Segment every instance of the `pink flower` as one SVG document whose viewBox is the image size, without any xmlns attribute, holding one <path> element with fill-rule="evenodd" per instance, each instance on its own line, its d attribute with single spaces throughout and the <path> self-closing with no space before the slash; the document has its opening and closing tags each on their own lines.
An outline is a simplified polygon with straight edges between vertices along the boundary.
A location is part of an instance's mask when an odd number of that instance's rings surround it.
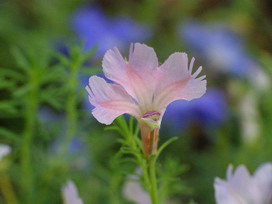
<svg viewBox="0 0 272 204">
<path fill-rule="evenodd" d="M 86 88 L 89 94 L 89 102 L 96 107 L 92 111 L 93 116 L 101 123 L 108 125 L 112 123 L 115 118 L 125 113 L 132 115 L 139 121 L 141 128 L 141 132 L 145 155 L 147 156 L 156 152 L 158 139 L 158 132 L 162 118 L 167 106 L 172 102 L 176 100 L 190 100 L 201 97 L 206 92 L 206 83 L 205 76 L 197 78 L 203 67 L 200 67 L 193 75 L 192 71 L 194 62 L 194 57 L 191 61 L 188 68 L 188 58 L 186 53 L 174 53 L 161 65 L 158 64 L 158 60 L 153 48 L 147 46 L 139 43 L 131 44 L 129 57 L 128 61 L 123 58 L 117 48 L 112 49 L 106 52 L 103 61 L 103 71 L 106 77 L 115 82 L 114 84 L 108 83 L 102 78 L 95 76 L 90 77 L 89 84 Z"/>
</svg>

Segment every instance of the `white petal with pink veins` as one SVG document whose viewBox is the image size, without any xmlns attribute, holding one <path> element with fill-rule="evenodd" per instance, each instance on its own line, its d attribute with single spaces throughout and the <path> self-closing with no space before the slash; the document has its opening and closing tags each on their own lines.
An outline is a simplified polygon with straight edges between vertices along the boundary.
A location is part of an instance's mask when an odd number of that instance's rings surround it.
<svg viewBox="0 0 272 204">
<path fill-rule="evenodd" d="M 91 104 L 95 106 L 95 108 L 92 112 L 95 118 L 100 122 L 104 124 L 111 124 L 114 119 L 119 116 L 125 113 L 131 114 L 136 117 L 140 117 L 139 110 L 138 106 L 134 103 L 130 96 L 127 93 L 121 86 L 114 84 L 107 83 L 104 79 L 96 76 L 91 76 L 89 82 L 89 86 L 86 86 L 86 90 L 88 91 L 89 95 L 89 100 Z"/>
<path fill-rule="evenodd" d="M 113 49 L 108 50 L 105 55 L 102 62 L 103 70 L 104 73 L 106 77 L 122 85 L 126 84 L 128 83 L 128 79 L 126 75 L 126 70 L 127 64 L 125 60 L 123 58 L 121 54 L 117 48 L 113 48 Z"/>
<path fill-rule="evenodd" d="M 193 75 L 192 70 L 193 69 L 194 57 L 191 61 L 189 69 L 188 66 L 188 59 L 187 54 L 183 53 L 173 53 L 165 62 L 165 63 L 160 66 L 158 70 L 158 82 L 156 90 L 154 96 L 154 106 L 156 107 L 165 108 L 167 105 L 176 100 L 190 100 L 201 97 L 206 91 L 206 80 L 202 80 L 206 77 L 203 76 L 196 78 L 203 68 L 200 67 Z"/>
<path fill-rule="evenodd" d="M 129 61 L 128 62 L 131 67 L 132 68 L 137 72 L 140 74 L 151 72 L 158 67 L 158 60 L 155 52 L 154 49 L 144 44 L 136 43 L 135 44 L 131 44 L 129 57 Z"/>
<path fill-rule="evenodd" d="M 108 51 L 105 55 L 103 59 L 103 71 L 106 77 L 110 79 L 123 86 L 126 91 L 138 102 L 143 109 L 147 109 L 151 108 L 153 93 L 156 83 L 155 76 L 155 72 L 158 66 L 158 60 L 156 55 L 153 49 L 143 44 L 136 43 L 131 45 L 130 50 L 129 60 L 128 62 L 124 60 L 117 48 Z"/>
</svg>

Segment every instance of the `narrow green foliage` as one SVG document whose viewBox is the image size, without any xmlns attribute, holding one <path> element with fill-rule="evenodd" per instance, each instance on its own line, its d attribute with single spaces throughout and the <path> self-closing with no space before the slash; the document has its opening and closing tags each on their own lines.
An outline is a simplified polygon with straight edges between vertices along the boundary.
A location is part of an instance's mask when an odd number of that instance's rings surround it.
<svg viewBox="0 0 272 204">
<path fill-rule="evenodd" d="M 13 141 L 15 143 L 19 143 L 20 140 L 19 139 L 17 135 L 18 134 L 16 134 L 9 130 L 3 127 L 0 127 L 0 135 L 11 141 Z"/>
<path fill-rule="evenodd" d="M 157 159 L 163 150 L 169 145 L 173 142 L 177 140 L 178 138 L 179 137 L 174 137 L 168 140 L 164 143 L 163 143 L 159 149 L 158 150 L 157 154 L 156 155 L 156 159 Z"/>
<path fill-rule="evenodd" d="M 183 183 L 180 177 L 182 175 L 189 170 L 187 165 L 180 165 L 180 164 L 177 158 L 173 158 L 169 156 L 168 156 L 161 167 L 158 172 L 159 178 L 160 187 L 159 192 L 159 197 L 162 202 L 163 203 L 167 203 L 167 199 L 172 196 L 175 195 L 187 194 L 190 193 L 190 189 Z"/>
<path fill-rule="evenodd" d="M 68 69 L 68 76 L 65 85 L 65 89 L 67 93 L 67 97 L 66 101 L 65 110 L 67 114 L 67 124 L 66 137 L 60 149 L 59 156 L 61 157 L 67 153 L 69 145 L 75 136 L 77 132 L 77 122 L 79 113 L 77 107 L 79 101 L 77 97 L 77 91 L 79 84 L 79 80 L 78 80 L 81 69 L 86 61 L 90 59 L 96 52 L 96 48 L 93 48 L 91 51 L 84 53 L 79 45 L 75 47 L 69 47 L 69 56 L 58 54 L 57 56 L 59 60 L 60 64 L 64 69 Z"/>
<path fill-rule="evenodd" d="M 9 97 L 6 101 L 1 101 L 0 106 L 1 117 L 22 117 L 23 123 L 20 138 L 16 132 L 11 131 L 7 128 L 0 128 L 0 134 L 7 140 L 13 142 L 14 146 L 18 148 L 20 165 L 20 193 L 19 197 L 22 202 L 30 204 L 34 203 L 39 194 L 34 194 L 34 188 L 38 182 L 39 175 L 34 176 L 35 168 L 32 164 L 37 155 L 33 154 L 34 150 L 33 143 L 35 136 L 41 134 L 38 130 L 38 112 L 41 105 L 46 104 L 55 109 L 60 110 L 66 110 L 67 114 L 68 131 L 67 132 L 68 138 L 67 145 L 71 140 L 71 138 L 76 134 L 77 118 L 77 94 L 79 70 L 88 58 L 94 54 L 94 49 L 92 52 L 84 53 L 77 47 L 72 49 L 71 53 L 72 58 L 63 55 L 61 59 L 65 59 L 69 63 L 67 67 L 64 64 L 56 63 L 55 57 L 60 55 L 54 53 L 41 43 L 34 45 L 20 48 L 15 46 L 10 50 L 16 65 L 16 69 L 3 68 L 4 71 L 0 78 L 4 82 L 0 89 L 6 92 Z M 66 109 L 63 105 L 66 100 L 67 102 Z M 69 69 L 67 74 L 67 68 Z"/>
</svg>

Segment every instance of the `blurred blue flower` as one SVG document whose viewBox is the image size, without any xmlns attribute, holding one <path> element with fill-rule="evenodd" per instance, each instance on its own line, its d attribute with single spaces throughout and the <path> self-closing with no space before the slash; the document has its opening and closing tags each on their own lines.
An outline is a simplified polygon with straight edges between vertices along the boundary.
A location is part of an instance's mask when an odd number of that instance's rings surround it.
<svg viewBox="0 0 272 204">
<path fill-rule="evenodd" d="M 247 77 L 247 74 L 254 68 L 258 67 L 255 61 L 246 53 L 243 42 L 240 38 L 224 26 L 207 26 L 194 22 L 188 22 L 179 27 L 179 33 L 181 38 L 188 47 L 193 52 L 199 57 L 206 61 L 209 65 L 220 69 L 224 72 L 232 75 L 238 77 Z"/>
<path fill-rule="evenodd" d="M 72 155 L 74 155 L 78 153 L 84 149 L 85 147 L 84 143 L 77 138 L 74 138 L 71 143 L 70 143 L 68 152 Z"/>
<path fill-rule="evenodd" d="M 78 137 L 74 137 L 70 142 L 67 151 L 67 153 L 60 158 L 64 161 L 70 162 L 69 163 L 70 167 L 79 169 L 83 170 L 83 169 L 87 170 L 91 163 L 90 160 L 90 155 L 88 151 L 87 147 L 83 140 Z M 62 146 L 66 141 L 64 140 L 68 139 L 63 136 L 60 136 L 54 140 L 49 150 L 49 151 L 52 155 L 52 157 L 54 157 L 60 153 L 61 153 L 63 146 Z"/>
<path fill-rule="evenodd" d="M 119 17 L 111 18 L 106 16 L 100 8 L 96 7 L 83 7 L 78 10 L 72 17 L 71 26 L 73 30 L 79 38 L 81 40 L 84 42 L 84 49 L 89 50 L 95 46 L 98 46 L 98 55 L 100 56 L 104 54 L 107 50 L 116 46 L 123 48 L 128 46 L 129 43 L 136 41 L 144 41 L 148 39 L 151 35 L 151 30 L 143 25 L 137 23 L 131 19 L 124 17 Z"/>
<path fill-rule="evenodd" d="M 76 137 L 72 139 L 72 140 L 69 144 L 68 148 L 68 152 L 71 156 L 74 155 L 80 154 L 83 150 L 84 151 L 85 146 L 83 142 L 77 137 Z M 57 154 L 59 150 L 60 147 L 61 149 L 61 144 L 65 142 L 65 137 L 61 136 L 52 142 L 52 145 L 50 150 L 53 154 Z"/>
<path fill-rule="evenodd" d="M 64 116 L 63 114 L 59 114 L 55 112 L 54 111 L 52 108 L 45 106 L 41 106 L 38 111 L 38 117 L 41 123 L 43 123 L 45 126 L 49 124 L 50 123 L 56 123 L 60 122 L 59 123 L 64 120 Z"/>
<path fill-rule="evenodd" d="M 169 105 L 166 112 L 164 116 L 162 125 L 171 129 L 178 132 L 193 124 L 196 124 L 205 128 L 214 128 L 222 124 L 226 120 L 228 112 L 227 103 L 223 92 L 217 89 L 209 89 L 206 94 L 202 97 L 191 101 L 187 101 L 183 100 L 176 101 Z"/>
</svg>

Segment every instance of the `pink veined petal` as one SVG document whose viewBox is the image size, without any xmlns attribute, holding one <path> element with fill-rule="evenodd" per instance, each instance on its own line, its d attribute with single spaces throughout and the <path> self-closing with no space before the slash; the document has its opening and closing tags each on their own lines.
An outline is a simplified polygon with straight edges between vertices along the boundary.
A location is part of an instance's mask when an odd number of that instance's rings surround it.
<svg viewBox="0 0 272 204">
<path fill-rule="evenodd" d="M 130 84 L 133 88 L 134 94 L 135 92 L 135 97 L 142 108 L 142 112 L 152 111 L 152 102 L 155 88 L 156 84 L 156 71 L 158 67 L 158 60 L 155 52 L 153 48 L 149 47 L 145 44 L 135 43 L 136 44 L 131 44 L 128 65 L 129 68 L 127 73 L 130 79 Z"/>
<path fill-rule="evenodd" d="M 127 84 L 128 82 L 128 78 L 126 74 L 127 64 L 127 63 L 123 58 L 121 54 L 117 48 L 113 48 L 113 49 L 108 50 L 104 56 L 102 63 L 103 69 L 103 71 L 106 77 L 122 85 Z"/>
<path fill-rule="evenodd" d="M 158 60 L 156 55 L 153 49 L 143 44 L 136 43 L 131 45 L 130 50 L 129 60 L 127 63 L 123 58 L 118 50 L 118 49 L 109 50 L 105 55 L 103 59 L 103 71 L 105 74 L 105 76 L 119 84 L 122 85 L 129 95 L 136 99 L 142 109 L 149 109 L 151 106 L 153 94 L 154 86 L 155 86 L 154 73 L 158 66 Z"/>
<path fill-rule="evenodd" d="M 154 106 L 160 108 L 165 108 L 167 105 L 176 100 L 190 100 L 201 97 L 206 91 L 206 80 L 202 80 L 206 77 L 205 76 L 197 77 L 200 72 L 201 72 L 202 68 L 201 66 L 194 74 L 192 73 L 194 58 L 191 61 L 189 69 L 188 66 L 188 59 L 187 54 L 183 53 L 173 53 L 165 62 L 165 63 L 160 66 L 157 72 L 157 88 L 155 92 L 154 101 Z"/>
<path fill-rule="evenodd" d="M 153 70 L 158 67 L 158 60 L 155 52 L 154 49 L 144 44 L 136 43 L 135 44 L 131 44 L 130 48 L 129 61 L 129 65 L 140 74 L 145 73 L 147 73 Z"/>
<path fill-rule="evenodd" d="M 89 86 L 86 86 L 86 90 L 88 91 L 89 95 L 89 100 L 91 104 L 95 106 L 92 113 L 97 120 L 101 123 L 108 125 L 112 123 L 115 118 L 125 113 L 135 116 L 136 118 L 140 117 L 138 106 L 133 102 L 131 98 L 127 93 L 121 86 L 114 84 L 108 84 L 105 80 L 101 78 L 96 76 L 92 76 L 89 80 Z"/>
</svg>

